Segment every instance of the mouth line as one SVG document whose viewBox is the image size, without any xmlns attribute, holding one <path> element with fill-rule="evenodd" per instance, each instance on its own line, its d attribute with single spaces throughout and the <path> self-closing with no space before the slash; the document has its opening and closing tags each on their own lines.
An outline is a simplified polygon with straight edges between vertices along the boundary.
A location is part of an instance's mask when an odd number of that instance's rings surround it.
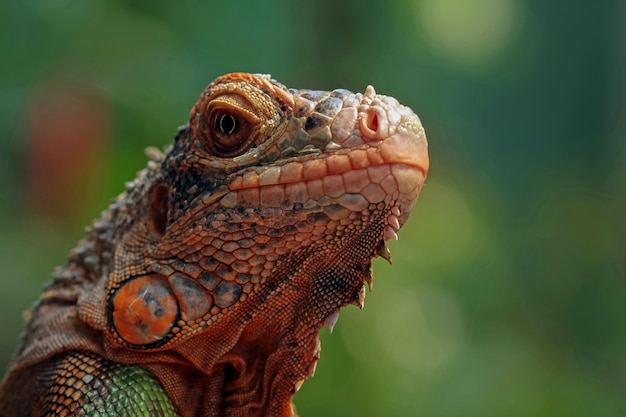
<svg viewBox="0 0 626 417">
<path fill-rule="evenodd" d="M 279 185 L 286 186 L 290 184 L 306 183 L 318 180 L 324 180 L 328 182 L 327 178 L 341 176 L 345 177 L 347 188 L 355 188 L 348 185 L 358 176 L 372 176 L 370 183 L 379 183 L 380 171 L 390 170 L 395 166 L 403 165 L 419 171 L 424 181 L 428 172 L 429 164 L 427 153 L 427 145 L 425 141 L 406 140 L 394 140 L 395 136 L 383 142 L 380 147 L 372 147 L 335 152 L 325 157 L 316 156 L 302 160 L 289 160 L 280 165 L 256 167 L 245 171 L 241 174 L 234 176 L 228 183 L 228 190 L 235 191 Z M 347 192 L 359 192 L 357 190 Z"/>
<path fill-rule="evenodd" d="M 382 202 L 390 198 L 397 201 L 402 205 L 409 204 L 415 199 L 425 179 L 423 167 L 402 162 L 392 163 L 372 164 L 363 168 L 351 169 L 331 172 L 316 170 L 314 176 L 299 169 L 294 174 L 295 168 L 302 168 L 302 163 L 295 165 L 291 162 L 282 166 L 286 173 L 279 169 L 262 171 L 260 175 L 255 172 L 248 172 L 228 184 L 229 192 L 220 199 L 222 205 L 229 207 L 259 205 L 266 207 L 285 207 L 285 203 L 296 204 L 305 204 L 327 198 L 331 200 L 349 196 L 361 197 L 362 203 L 355 206 Z M 323 161 L 317 160 L 315 164 L 323 164 Z"/>
</svg>

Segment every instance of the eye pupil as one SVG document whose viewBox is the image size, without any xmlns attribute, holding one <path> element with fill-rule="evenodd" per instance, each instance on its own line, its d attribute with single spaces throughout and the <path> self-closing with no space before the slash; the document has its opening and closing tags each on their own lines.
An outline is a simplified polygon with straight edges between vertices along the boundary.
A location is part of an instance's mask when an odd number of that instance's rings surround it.
<svg viewBox="0 0 626 417">
<path fill-rule="evenodd" d="M 215 108 L 208 114 L 206 127 L 209 128 L 207 133 L 210 139 L 208 144 L 214 155 L 222 157 L 234 156 L 243 153 L 249 146 L 254 138 L 254 127 L 249 120 L 235 109 L 225 108 Z"/>
<path fill-rule="evenodd" d="M 234 116 L 229 113 L 224 113 L 217 118 L 217 124 L 216 129 L 220 132 L 227 135 L 233 134 L 237 129 L 237 122 Z"/>
</svg>

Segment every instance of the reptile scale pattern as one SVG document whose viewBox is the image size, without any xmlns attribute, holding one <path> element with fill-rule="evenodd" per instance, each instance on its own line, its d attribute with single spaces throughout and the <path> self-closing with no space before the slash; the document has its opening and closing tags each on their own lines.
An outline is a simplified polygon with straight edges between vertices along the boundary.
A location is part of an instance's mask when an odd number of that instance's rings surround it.
<svg viewBox="0 0 626 417">
<path fill-rule="evenodd" d="M 385 242 L 395 238 L 412 210 L 427 175 L 429 164 L 426 136 L 420 120 L 410 108 L 368 86 L 363 93 L 290 89 L 264 74 L 231 73 L 211 82 L 191 110 L 188 123 L 179 129 L 173 144 L 163 151 L 148 149 L 149 163 L 96 220 L 34 306 L 21 341 L 0 388 L 0 414 L 18 417 L 82 415 L 236 416 L 290 417 L 296 414 L 291 398 L 313 372 L 320 354 L 319 330 L 324 326 L 332 329 L 342 306 L 363 306 L 366 286 L 372 286 L 372 258 L 391 259 Z"/>
<path fill-rule="evenodd" d="M 118 417 L 123 416 L 146 417 L 174 417 L 178 414 L 171 401 L 156 378 L 140 366 L 127 366 L 110 362 L 89 353 L 73 353 L 63 357 L 57 366 L 59 370 L 44 403 L 44 407 L 53 415 L 61 417 L 79 416 L 92 417 Z"/>
</svg>

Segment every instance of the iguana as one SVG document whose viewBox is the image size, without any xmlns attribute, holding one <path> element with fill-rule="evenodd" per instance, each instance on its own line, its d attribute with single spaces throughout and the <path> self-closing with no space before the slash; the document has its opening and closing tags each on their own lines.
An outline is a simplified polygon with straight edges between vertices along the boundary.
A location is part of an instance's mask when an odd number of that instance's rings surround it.
<svg viewBox="0 0 626 417">
<path fill-rule="evenodd" d="M 341 88 L 330 92 L 289 89 L 266 75 L 231 73 L 210 83 L 190 112 L 189 123 L 179 129 L 173 144 L 163 152 L 149 149 L 150 162 L 90 228 L 34 306 L 19 345 L 0 388 L 0 416 L 295 416 L 291 399 L 306 378 L 312 375 L 320 352 L 319 331 L 322 326 L 333 327 L 341 307 L 351 304 L 362 306 L 366 285 L 372 285 L 371 258 L 391 259 L 385 241 L 397 238 L 396 232 L 408 217 L 425 179 L 429 164 L 425 133 L 418 117 L 394 98 L 376 94 L 372 86 L 357 95 Z"/>
</svg>

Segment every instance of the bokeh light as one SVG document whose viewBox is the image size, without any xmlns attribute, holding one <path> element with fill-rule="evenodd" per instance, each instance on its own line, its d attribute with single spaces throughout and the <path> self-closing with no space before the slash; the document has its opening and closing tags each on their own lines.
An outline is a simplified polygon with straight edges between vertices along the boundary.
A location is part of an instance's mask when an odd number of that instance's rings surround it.
<svg viewBox="0 0 626 417">
<path fill-rule="evenodd" d="M 472 67 L 478 67 L 483 66 L 499 56 L 505 48 L 510 47 L 518 35 L 525 17 L 524 4 L 518 0 L 466 0 L 462 1 L 448 0 L 415 0 L 416 10 L 416 26 L 426 32 L 435 49 L 456 63 Z"/>
</svg>

